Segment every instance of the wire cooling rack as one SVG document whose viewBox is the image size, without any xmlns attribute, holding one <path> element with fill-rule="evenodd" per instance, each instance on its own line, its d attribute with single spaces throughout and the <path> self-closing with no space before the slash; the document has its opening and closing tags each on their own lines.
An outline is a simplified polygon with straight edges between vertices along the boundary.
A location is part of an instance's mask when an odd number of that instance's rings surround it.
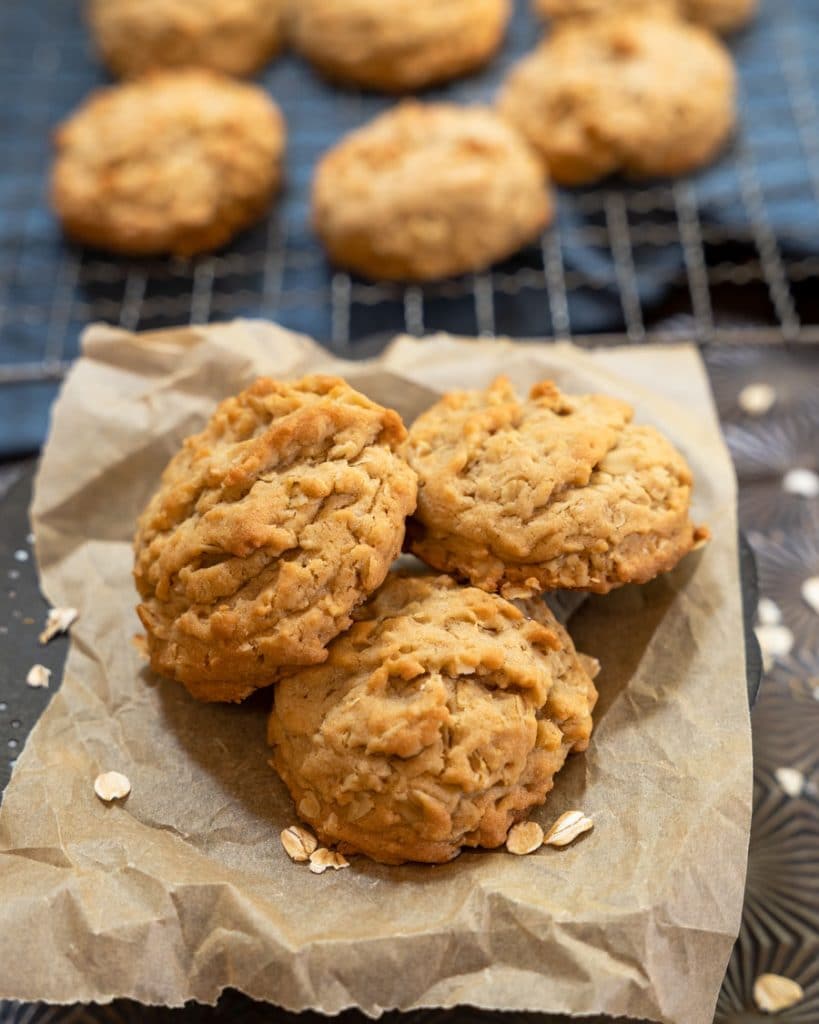
<svg viewBox="0 0 819 1024">
<path fill-rule="evenodd" d="M 329 268 L 309 226 L 309 185 L 316 158 L 340 136 L 390 104 L 384 98 L 332 89 L 292 55 L 275 62 L 261 81 L 282 106 L 289 124 L 288 185 L 281 201 L 266 220 L 222 252 L 192 261 L 113 259 L 102 253 L 65 244 L 47 206 L 50 136 L 54 125 L 104 79 L 75 0 L 33 0 L 0 6 L 0 208 L 0 389 L 59 380 L 76 354 L 80 330 L 90 321 L 102 320 L 141 329 L 244 316 L 265 316 L 312 335 L 339 353 L 364 355 L 397 331 L 451 330 L 463 334 L 565 337 L 586 345 L 662 339 L 676 327 L 702 343 L 771 343 L 819 341 L 819 96 L 819 6 L 812 0 L 766 0 L 756 26 L 730 40 L 741 71 L 742 125 L 732 147 L 718 164 L 691 178 L 641 187 L 616 181 L 594 189 L 561 191 L 557 223 L 533 246 L 490 271 L 418 288 L 369 283 Z M 540 28 L 520 0 L 505 47 L 487 73 L 431 93 L 430 97 L 487 102 L 510 64 L 536 43 Z"/>
</svg>

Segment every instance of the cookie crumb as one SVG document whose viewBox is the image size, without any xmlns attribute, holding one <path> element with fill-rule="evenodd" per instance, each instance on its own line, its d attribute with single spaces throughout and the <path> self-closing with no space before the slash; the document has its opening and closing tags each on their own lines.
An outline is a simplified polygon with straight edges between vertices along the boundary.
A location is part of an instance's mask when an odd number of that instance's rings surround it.
<svg viewBox="0 0 819 1024">
<path fill-rule="evenodd" d="M 319 848 L 309 855 L 310 866 L 309 868 L 312 873 L 321 874 L 329 868 L 336 870 L 348 867 L 349 863 L 344 856 L 336 851 L 332 851 L 325 848 Z"/>
<path fill-rule="evenodd" d="M 307 862 L 318 846 L 317 838 L 308 830 L 300 826 L 294 825 L 282 831 L 280 835 L 281 842 L 287 854 L 294 862 L 301 863 Z"/>
<path fill-rule="evenodd" d="M 506 843 L 506 848 L 508 852 L 518 856 L 524 856 L 535 852 L 543 845 L 544 837 L 543 829 L 535 822 L 528 821 L 517 824 L 510 830 Z"/>
<path fill-rule="evenodd" d="M 94 783 L 94 790 L 97 796 L 104 802 L 109 802 L 127 797 L 132 789 L 129 779 L 124 775 L 115 771 L 110 771 L 98 775 Z"/>
<path fill-rule="evenodd" d="M 567 812 L 560 816 L 547 833 L 544 839 L 544 844 L 556 847 L 564 847 L 572 843 L 581 835 L 591 830 L 594 826 L 594 822 L 581 811 L 574 810 Z"/>
<path fill-rule="evenodd" d="M 44 630 L 39 635 L 40 644 L 45 645 L 58 634 L 66 633 L 77 618 L 79 613 L 76 608 L 64 607 L 50 609 L 47 618 Z"/>
<path fill-rule="evenodd" d="M 40 664 L 36 664 L 31 667 L 26 677 L 26 683 L 29 687 L 36 688 L 48 688 L 51 675 L 51 670 Z"/>
<path fill-rule="evenodd" d="M 764 1013 L 776 1013 L 789 1008 L 802 1001 L 804 997 L 804 989 L 796 982 L 783 976 L 772 974 L 763 974 L 757 978 L 754 984 L 753 993 L 754 1000 L 758 1008 Z"/>
</svg>

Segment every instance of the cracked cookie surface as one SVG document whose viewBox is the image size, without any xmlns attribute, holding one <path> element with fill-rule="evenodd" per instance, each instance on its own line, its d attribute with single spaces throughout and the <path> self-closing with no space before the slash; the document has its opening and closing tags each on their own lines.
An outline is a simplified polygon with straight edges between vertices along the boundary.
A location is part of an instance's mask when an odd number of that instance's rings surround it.
<svg viewBox="0 0 819 1024">
<path fill-rule="evenodd" d="M 269 728 L 274 764 L 293 796 L 299 815 L 314 828 L 322 841 L 385 863 L 449 861 L 464 847 L 499 847 L 510 827 L 545 799 L 570 750 L 585 750 L 591 733 L 596 691 L 588 670 L 595 670 L 591 660 L 580 660 L 569 638 L 543 603 L 528 610 L 471 587 L 459 587 L 449 577 L 390 575 L 383 588 L 355 613 L 352 629 L 332 642 L 327 663 L 287 677 L 277 687 Z"/>
<path fill-rule="evenodd" d="M 183 256 L 217 248 L 263 215 L 280 185 L 286 127 L 278 108 L 262 89 L 203 69 L 157 72 L 138 80 L 98 90 L 58 128 L 55 138 L 56 157 L 52 178 L 52 202 L 67 234 L 83 243 L 128 254 L 143 255 L 170 253 Z"/>
<path fill-rule="evenodd" d="M 645 582 L 675 566 L 707 534 L 690 521 L 692 475 L 684 459 L 655 427 L 632 425 L 633 409 L 625 402 L 601 395 L 567 396 L 548 380 L 535 386 L 526 402 L 519 399 L 509 381 L 502 377 L 484 391 L 451 393 L 421 416 L 411 428 L 405 452 L 419 479 L 418 509 L 408 529 L 409 549 L 433 568 L 467 579 L 474 585 L 512 598 L 560 588 L 606 592 L 627 582 Z"/>
<path fill-rule="evenodd" d="M 135 543 L 135 579 L 142 601 L 137 611 L 146 630 L 151 663 L 156 672 L 181 683 L 199 699 L 235 701 L 276 680 L 284 669 L 324 661 L 328 643 L 351 623 L 352 610 L 380 585 L 401 548 L 406 516 L 415 508 L 416 476 L 396 451 L 406 434 L 398 413 L 378 406 L 336 377 L 311 377 L 289 384 L 263 378 L 239 395 L 222 402 L 203 431 L 187 440 L 163 473 L 160 487 L 139 520 Z"/>
<path fill-rule="evenodd" d="M 501 44 L 511 12 L 511 0 L 383 0 L 299 0 L 291 5 L 289 33 L 293 46 L 325 75 L 337 81 L 388 92 L 409 92 L 475 71 L 488 62 Z"/>
<path fill-rule="evenodd" d="M 552 217 L 552 200 L 537 157 L 511 127 L 488 108 L 404 102 L 343 139 L 318 165 L 313 188 L 313 221 L 332 261 L 373 279 L 430 280 L 480 269 L 509 256 L 538 235 Z"/>
<path fill-rule="evenodd" d="M 638 178 L 682 175 L 713 160 L 735 126 L 736 87 L 733 60 L 723 44 L 705 29 L 668 17 L 639 12 L 560 24 L 537 49 L 514 66 L 502 87 L 498 102 L 502 114 L 523 133 L 557 182 L 568 185 L 592 182 L 619 170 Z"/>
<path fill-rule="evenodd" d="M 89 0 L 88 20 L 101 55 L 113 73 L 122 77 L 134 77 L 152 70 L 177 67 L 203 67 L 233 75 L 250 75 L 263 66 L 281 46 L 284 33 L 285 0 Z"/>
</svg>

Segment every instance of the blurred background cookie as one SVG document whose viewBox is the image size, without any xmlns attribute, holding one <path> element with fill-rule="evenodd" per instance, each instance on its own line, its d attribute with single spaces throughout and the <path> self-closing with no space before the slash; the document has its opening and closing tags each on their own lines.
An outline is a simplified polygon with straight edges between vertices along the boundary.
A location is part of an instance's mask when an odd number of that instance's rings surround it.
<svg viewBox="0 0 819 1024">
<path fill-rule="evenodd" d="M 432 280 L 482 268 L 515 252 L 550 223 L 553 203 L 538 160 L 518 134 L 489 109 L 445 104 L 426 105 L 407 101 L 347 136 L 320 161 L 313 188 L 313 223 L 333 262 L 375 279 Z"/>
<path fill-rule="evenodd" d="M 286 384 L 263 378 L 236 397 L 223 401 L 201 433 L 189 438 L 165 470 L 158 490 L 137 522 L 134 576 L 142 601 L 137 611 L 146 630 L 152 669 L 183 684 L 198 699 L 235 702 L 276 680 L 282 669 L 319 663 L 327 657 L 326 645 L 352 622 L 351 612 L 381 584 L 403 543 L 406 516 L 415 508 L 416 477 L 396 451 L 406 435 L 399 414 L 375 404 L 337 378 L 317 376 Z"/>
<path fill-rule="evenodd" d="M 326 664 L 289 676 L 277 686 L 269 730 L 274 765 L 291 792 L 299 815 L 313 827 L 322 841 L 391 865 L 405 861 L 444 862 L 457 856 L 462 847 L 499 847 L 511 826 L 544 801 L 571 750 L 585 750 L 592 730 L 591 714 L 597 695 L 592 679 L 567 634 L 542 604 L 535 619 L 501 598 L 433 576 L 404 578 L 392 574 L 379 592 L 356 613 L 354 626 L 332 644 Z"/>
<path fill-rule="evenodd" d="M 500 378 L 484 391 L 449 393 L 413 423 L 406 447 L 407 460 L 419 476 L 418 508 L 408 530 L 409 550 L 437 570 L 452 573 L 480 588 L 499 592 L 511 599 L 563 588 L 605 593 L 628 582 L 644 583 L 673 567 L 707 535 L 689 520 L 693 477 L 684 459 L 656 428 L 632 425 L 633 409 L 624 402 L 604 395 L 564 396 L 549 380 L 534 386 L 527 400 L 520 400 L 508 379 Z"/>
<path fill-rule="evenodd" d="M 628 13 L 639 9 L 652 14 L 661 13 L 676 14 L 716 31 L 727 32 L 737 29 L 748 22 L 756 11 L 758 0 L 532 0 L 535 12 L 554 19 L 570 17 Z"/>
<path fill-rule="evenodd" d="M 77 241 L 115 251 L 139 255 L 171 253 L 184 256 L 219 247 L 265 212 L 281 183 L 281 161 L 285 145 L 285 124 L 277 106 L 262 90 L 207 70 L 157 72 L 139 80 L 97 91 L 59 127 L 55 137 L 56 157 L 52 178 L 52 202 L 66 232 Z"/>
<path fill-rule="evenodd" d="M 292 0 L 289 31 L 293 45 L 324 74 L 338 81 L 387 92 L 411 91 L 476 70 L 489 60 L 501 44 L 511 12 L 511 0 L 338 0 Z"/>
<path fill-rule="evenodd" d="M 591 182 L 619 170 L 638 177 L 681 175 L 711 161 L 725 144 L 735 124 L 735 73 L 731 56 L 719 40 L 702 28 L 667 18 L 640 13 L 571 22 L 559 26 L 538 48 L 511 70 L 497 101 L 502 114 L 534 145 L 556 182 L 569 185 Z"/>
<path fill-rule="evenodd" d="M 88 0 L 88 19 L 98 48 L 104 60 L 114 74 L 129 78 L 149 70 L 173 67 L 200 66 L 235 75 L 249 75 L 263 66 L 281 48 L 284 32 L 284 0 Z"/>
</svg>

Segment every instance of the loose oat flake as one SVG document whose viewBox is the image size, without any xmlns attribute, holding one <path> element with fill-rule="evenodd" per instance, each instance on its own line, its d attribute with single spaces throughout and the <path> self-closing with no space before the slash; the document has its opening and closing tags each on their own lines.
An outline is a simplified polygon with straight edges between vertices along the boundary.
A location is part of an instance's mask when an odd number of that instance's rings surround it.
<svg viewBox="0 0 819 1024">
<path fill-rule="evenodd" d="M 805 782 L 804 775 L 796 769 L 785 767 L 777 768 L 774 774 L 777 781 L 782 790 L 790 797 L 795 798 L 801 795 Z"/>
<path fill-rule="evenodd" d="M 755 628 L 755 632 L 766 663 L 766 667 L 770 667 L 774 659 L 787 656 L 793 648 L 794 638 L 792 631 L 784 625 L 760 625 Z"/>
<path fill-rule="evenodd" d="M 321 874 L 329 868 L 336 870 L 348 867 L 350 865 L 341 853 L 324 848 L 319 848 L 309 855 L 310 864 L 309 868 L 312 873 Z"/>
<path fill-rule="evenodd" d="M 753 990 L 754 1001 L 761 1012 L 776 1013 L 794 1006 L 804 998 L 804 991 L 798 983 L 788 978 L 773 974 L 764 974 L 756 979 Z"/>
<path fill-rule="evenodd" d="M 782 621 L 782 613 L 780 608 L 774 601 L 769 598 L 763 597 L 758 602 L 757 616 L 759 624 L 764 626 L 779 625 Z"/>
<path fill-rule="evenodd" d="M 802 583 L 801 592 L 804 601 L 819 615 L 819 576 L 815 576 L 807 579 Z"/>
<path fill-rule="evenodd" d="M 40 664 L 34 664 L 26 676 L 26 682 L 29 687 L 36 688 L 48 688 L 52 670 Z"/>
<path fill-rule="evenodd" d="M 756 383 L 747 386 L 739 393 L 738 400 L 741 409 L 749 415 L 760 416 L 770 411 L 776 401 L 776 393 L 773 387 L 767 384 Z"/>
<path fill-rule="evenodd" d="M 300 863 L 307 862 L 318 845 L 316 837 L 308 830 L 300 826 L 291 826 L 280 833 L 281 842 L 288 856 L 294 861 Z"/>
<path fill-rule="evenodd" d="M 115 771 L 110 771 L 98 775 L 94 783 L 95 794 L 102 800 L 108 802 L 124 798 L 130 793 L 131 787 L 129 779 L 124 775 Z"/>
<path fill-rule="evenodd" d="M 39 634 L 39 643 L 45 645 L 56 635 L 66 633 L 78 616 L 77 609 L 65 607 L 67 608 L 50 608 L 44 630 Z"/>
<path fill-rule="evenodd" d="M 544 834 L 540 825 L 535 822 L 524 822 L 514 825 L 507 836 L 506 849 L 511 853 L 518 856 L 528 855 L 538 850 L 543 845 Z"/>
<path fill-rule="evenodd" d="M 574 810 L 566 812 L 558 818 L 549 830 L 544 839 L 544 845 L 550 845 L 556 847 L 563 847 L 569 845 L 582 834 L 591 830 L 594 826 L 593 820 L 585 815 L 582 811 Z"/>
<path fill-rule="evenodd" d="M 806 498 L 814 498 L 819 496 L 819 475 L 811 470 L 803 468 L 795 468 L 787 473 L 783 479 L 783 489 L 790 494 Z"/>
</svg>

